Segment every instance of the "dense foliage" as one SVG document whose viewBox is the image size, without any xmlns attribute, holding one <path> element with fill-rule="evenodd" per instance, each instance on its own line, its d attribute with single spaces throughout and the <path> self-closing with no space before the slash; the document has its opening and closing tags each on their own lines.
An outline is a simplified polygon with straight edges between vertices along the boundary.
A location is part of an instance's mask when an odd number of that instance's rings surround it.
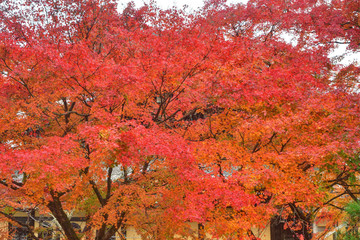
<svg viewBox="0 0 360 240">
<path fill-rule="evenodd" d="M 331 228 L 333 222 L 340 221 L 348 202 L 359 200 L 359 121 L 358 65 L 342 66 L 328 58 L 329 52 L 338 44 L 348 44 L 348 50 L 357 51 L 360 43 L 360 4 L 358 0 L 251 0 L 246 4 L 228 5 L 221 1 L 209 1 L 195 12 L 175 8 L 163 10 L 152 4 L 136 9 L 131 3 L 119 13 L 116 3 L 110 0 L 64 0 L 22 1 L 0 0 L 0 181 L 1 187 L 0 214 L 5 219 L 26 228 L 35 240 L 37 229 L 16 221 L 14 212 L 38 213 L 56 219 L 52 225 L 70 240 L 78 240 L 84 234 L 91 240 L 96 229 L 96 240 L 107 240 L 126 225 L 134 226 L 145 239 L 164 239 L 195 234 L 188 227 L 187 222 L 199 222 L 214 237 L 223 236 L 227 239 L 253 238 L 252 227 L 264 227 L 271 219 L 281 218 L 299 240 L 316 237 L 310 230 L 315 219 L 325 219 Z M 71 224 L 69 215 L 73 212 L 85 217 L 86 227 L 80 234 Z"/>
</svg>

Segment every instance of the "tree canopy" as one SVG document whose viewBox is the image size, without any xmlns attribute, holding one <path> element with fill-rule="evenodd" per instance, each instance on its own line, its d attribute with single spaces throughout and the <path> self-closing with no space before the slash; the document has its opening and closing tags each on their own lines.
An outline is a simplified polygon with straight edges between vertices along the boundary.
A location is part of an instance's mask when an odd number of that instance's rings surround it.
<svg viewBox="0 0 360 240">
<path fill-rule="evenodd" d="M 315 219 L 325 219 L 330 223 L 340 221 L 348 202 L 358 202 L 359 188 L 359 69 L 357 64 L 343 66 L 327 56 L 338 44 L 347 44 L 350 51 L 358 52 L 360 41 L 360 2 L 343 0 L 251 0 L 246 4 L 228 5 L 222 0 L 206 1 L 203 7 L 193 12 L 178 8 L 160 9 L 153 2 L 137 9 L 132 2 L 122 11 L 118 10 L 116 2 L 111 0 L 63 0 L 23 1 L 1 0 L 0 6 L 0 190 L 3 196 L 0 201 L 0 216 L 27 229 L 33 239 L 41 239 L 36 228 L 16 221 L 14 212 L 37 213 L 55 218 L 57 228 L 68 240 L 77 240 L 86 235 L 89 239 L 108 240 L 125 225 L 132 225 L 147 239 L 171 239 L 175 236 L 194 236 L 185 222 L 198 222 L 214 237 L 224 236 L 228 239 L 253 239 L 252 227 L 264 227 L 273 217 L 281 218 L 297 239 L 309 239 L 316 237 L 310 230 Z M 84 216 L 86 227 L 80 234 L 70 221 L 70 212 L 76 212 Z"/>
</svg>

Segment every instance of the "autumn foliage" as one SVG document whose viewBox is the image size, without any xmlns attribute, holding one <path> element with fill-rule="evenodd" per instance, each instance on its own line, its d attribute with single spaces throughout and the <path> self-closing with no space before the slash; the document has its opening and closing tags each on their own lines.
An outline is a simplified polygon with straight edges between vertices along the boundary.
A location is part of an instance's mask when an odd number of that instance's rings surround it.
<svg viewBox="0 0 360 240">
<path fill-rule="evenodd" d="M 340 221 L 346 204 L 351 201 L 358 202 L 359 146 L 359 68 L 355 65 L 344 67 L 328 58 L 328 53 L 339 43 L 348 44 L 350 50 L 357 51 L 360 43 L 359 1 L 251 0 L 247 4 L 227 5 L 221 1 L 209 1 L 195 12 L 176 8 L 161 10 L 153 3 L 137 9 L 131 3 L 121 12 L 114 1 L 106 0 L 68 0 L 20 1 L 1 0 L 0 7 L 0 189 L 2 196 L 0 203 L 1 217 L 17 225 L 14 213 L 19 211 L 56 218 L 55 228 L 70 240 L 76 240 L 85 235 L 88 239 L 107 240 L 126 226 L 134 226 L 146 239 L 171 239 L 175 236 L 196 236 L 188 227 L 187 222 L 198 222 L 214 237 L 222 236 L 226 239 L 253 239 L 252 227 L 263 227 L 272 219 L 281 218 L 297 239 L 310 239 L 317 236 L 311 233 L 312 222 L 324 218 L 330 223 Z M 69 215 L 72 211 L 84 217 L 86 226 L 81 234 L 71 224 Z M 23 225 L 35 240 L 40 238 L 35 228 Z"/>
</svg>

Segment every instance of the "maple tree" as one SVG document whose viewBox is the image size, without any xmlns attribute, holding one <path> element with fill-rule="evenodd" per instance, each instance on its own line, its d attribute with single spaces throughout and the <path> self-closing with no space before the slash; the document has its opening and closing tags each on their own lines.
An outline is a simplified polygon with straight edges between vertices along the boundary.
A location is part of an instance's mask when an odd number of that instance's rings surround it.
<svg viewBox="0 0 360 240">
<path fill-rule="evenodd" d="M 1 214 L 3 218 L 26 229 L 32 239 L 41 239 L 40 230 L 18 221 L 14 216 L 17 211 L 51 217 L 57 221 L 52 225 L 68 239 L 74 240 L 82 238 L 107 240 L 126 226 L 134 226 L 145 239 L 172 239 L 175 235 L 196 237 L 185 222 L 198 222 L 211 236 L 231 239 L 254 238 L 252 227 L 264 227 L 273 217 L 281 218 L 297 239 L 312 239 L 311 227 L 316 215 L 338 221 L 337 213 L 351 200 L 357 201 L 358 176 L 359 118 L 357 82 L 358 69 L 355 64 L 343 69 L 326 56 L 338 41 L 350 42 L 349 47 L 355 51 L 358 47 L 358 5 L 340 1 L 251 1 L 246 5 L 227 5 L 221 1 L 207 1 L 203 8 L 191 13 L 177 8 L 162 10 L 153 4 L 137 9 L 131 3 L 119 14 L 116 2 L 105 0 L 48 0 L 39 2 L 1 1 L 0 66 L 0 138 Z M 72 211 L 84 216 L 85 228 L 80 233 L 71 223 Z M 291 33 L 297 42 L 288 43 L 283 39 L 283 33 Z"/>
</svg>

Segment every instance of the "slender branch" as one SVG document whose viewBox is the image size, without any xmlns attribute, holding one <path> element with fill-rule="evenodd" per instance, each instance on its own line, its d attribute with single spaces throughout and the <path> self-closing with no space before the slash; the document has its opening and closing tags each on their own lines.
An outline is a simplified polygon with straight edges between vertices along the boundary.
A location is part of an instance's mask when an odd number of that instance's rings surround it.
<svg viewBox="0 0 360 240">
<path fill-rule="evenodd" d="M 98 188 L 97 187 L 96 183 L 92 180 L 90 180 L 89 183 L 91 184 L 92 188 L 96 195 L 99 201 L 102 206 L 105 206 L 106 203 L 104 198 L 102 196 Z"/>
<path fill-rule="evenodd" d="M 111 180 L 113 169 L 111 166 L 108 170 L 107 184 L 107 188 L 106 201 L 108 201 L 111 196 L 112 178 Z"/>
<path fill-rule="evenodd" d="M 79 116 L 86 117 L 88 117 L 92 114 L 79 113 L 75 111 L 68 111 L 64 113 L 59 113 L 53 112 L 54 115 L 59 116 L 64 116 L 72 114 L 75 114 Z"/>
</svg>

